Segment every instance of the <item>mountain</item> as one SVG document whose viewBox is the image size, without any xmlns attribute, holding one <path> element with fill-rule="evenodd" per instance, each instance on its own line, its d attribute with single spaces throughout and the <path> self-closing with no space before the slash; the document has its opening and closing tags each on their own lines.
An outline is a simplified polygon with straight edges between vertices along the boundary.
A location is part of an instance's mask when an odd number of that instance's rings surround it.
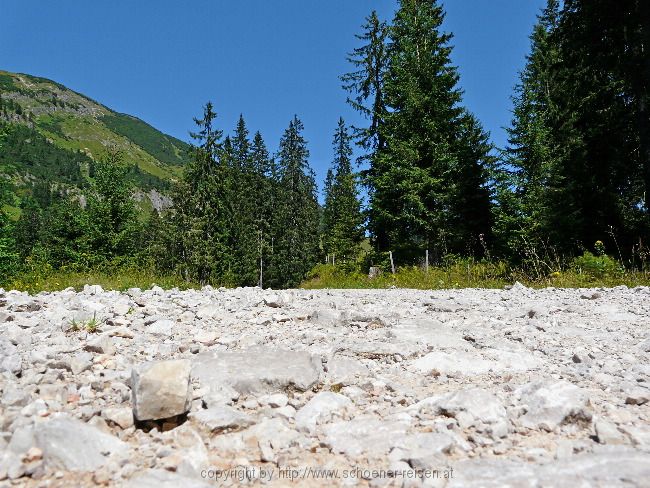
<svg viewBox="0 0 650 488">
<path fill-rule="evenodd" d="M 5 209 L 17 216 L 21 200 L 27 195 L 33 195 L 44 187 L 59 193 L 81 191 L 87 184 L 93 161 L 100 159 L 108 147 L 119 149 L 131 168 L 129 175 L 136 188 L 135 198 L 143 210 L 168 205 L 170 201 L 165 195 L 173 181 L 181 175 L 182 168 L 189 156 L 190 144 L 163 133 L 136 117 L 116 112 L 101 104 L 54 81 L 30 75 L 0 71 L 0 184 L 10 188 L 10 198 L 5 204 Z"/>
</svg>

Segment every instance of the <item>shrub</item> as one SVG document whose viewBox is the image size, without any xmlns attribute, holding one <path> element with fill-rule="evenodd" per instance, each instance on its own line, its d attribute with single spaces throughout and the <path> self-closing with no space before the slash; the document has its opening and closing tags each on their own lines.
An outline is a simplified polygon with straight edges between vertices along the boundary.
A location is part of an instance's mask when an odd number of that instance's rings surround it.
<svg viewBox="0 0 650 488">
<path fill-rule="evenodd" d="M 605 254 L 597 256 L 587 251 L 581 256 L 574 259 L 573 263 L 573 267 L 578 273 L 586 275 L 591 278 L 595 279 L 619 275 L 624 271 L 618 262 Z"/>
</svg>

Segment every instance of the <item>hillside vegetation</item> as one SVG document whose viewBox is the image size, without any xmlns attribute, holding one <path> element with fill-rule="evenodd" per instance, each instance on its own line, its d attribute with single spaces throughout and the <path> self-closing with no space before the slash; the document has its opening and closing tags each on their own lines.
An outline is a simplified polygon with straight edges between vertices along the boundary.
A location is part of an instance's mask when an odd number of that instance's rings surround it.
<svg viewBox="0 0 650 488">
<path fill-rule="evenodd" d="M 102 158 L 108 149 L 120 151 L 125 163 L 129 166 L 128 177 L 135 187 L 145 193 L 154 190 L 165 192 L 173 181 L 179 178 L 188 159 L 190 146 L 184 142 L 162 133 L 148 124 L 132 116 L 115 112 L 105 106 L 54 81 L 30 75 L 0 71 L 0 176 L 9 182 L 13 198 L 3 204 L 14 218 L 19 215 L 25 196 L 38 198 L 45 188 L 60 195 L 72 193 L 82 194 L 91 175 L 93 162 Z M 151 208 L 151 204 L 142 204 L 140 209 Z"/>
</svg>

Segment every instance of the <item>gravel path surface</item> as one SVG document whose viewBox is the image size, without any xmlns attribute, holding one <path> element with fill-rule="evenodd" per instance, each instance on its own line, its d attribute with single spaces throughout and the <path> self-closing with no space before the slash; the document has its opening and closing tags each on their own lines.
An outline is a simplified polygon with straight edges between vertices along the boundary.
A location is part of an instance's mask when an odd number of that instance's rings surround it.
<svg viewBox="0 0 650 488">
<path fill-rule="evenodd" d="M 518 284 L 508 290 L 294 290 L 226 289 L 105 291 L 97 286 L 33 296 L 0 289 L 0 486 L 126 486 L 130 487 L 225 486 L 433 486 L 437 487 L 650 486 L 650 287 L 535 291 Z"/>
</svg>

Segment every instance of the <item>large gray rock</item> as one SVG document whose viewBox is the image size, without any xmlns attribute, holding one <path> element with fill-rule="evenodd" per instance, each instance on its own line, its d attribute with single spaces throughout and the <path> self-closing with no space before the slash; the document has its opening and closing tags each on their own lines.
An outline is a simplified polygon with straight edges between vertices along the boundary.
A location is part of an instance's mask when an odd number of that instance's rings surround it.
<svg viewBox="0 0 650 488">
<path fill-rule="evenodd" d="M 197 355 L 193 362 L 192 375 L 200 381 L 202 387 L 217 388 L 221 385 L 228 385 L 241 394 L 274 392 L 280 390 L 293 389 L 304 391 L 315 385 L 318 381 L 322 370 L 321 359 L 306 352 L 263 348 L 254 348 L 243 352 L 208 352 Z"/>
<path fill-rule="evenodd" d="M 527 411 L 518 421 L 524 426 L 533 429 L 541 429 L 551 431 L 564 423 L 590 423 L 592 415 L 589 405 L 589 397 L 584 390 L 566 381 L 562 380 L 555 382 L 533 382 L 523 386 L 517 392 Z"/>
<path fill-rule="evenodd" d="M 541 465 L 500 460 L 466 460 L 454 464 L 453 475 L 445 486 L 449 488 L 463 488 L 469 486 L 480 486 L 484 488 L 518 487 L 527 488 L 534 488 L 542 486 L 551 486 L 559 488 L 592 487 L 646 487 L 650 478 L 650 454 L 618 447 L 597 453 L 590 453 L 574 456 L 568 459 Z"/>
<path fill-rule="evenodd" d="M 497 373 L 506 371 L 511 372 L 524 372 L 540 367 L 540 361 L 526 352 L 516 352 L 501 350 L 489 349 L 477 350 L 471 352 L 459 351 L 448 353 L 441 351 L 435 351 L 419 358 L 410 365 L 412 370 L 427 374 L 436 371 L 440 373 L 457 373 L 465 375 L 478 375 L 492 372 Z"/>
<path fill-rule="evenodd" d="M 147 362 L 133 369 L 131 377 L 132 399 L 134 416 L 138 421 L 164 419 L 183 414 L 189 410 L 192 397 L 190 379 L 191 364 L 189 360 L 171 360 L 165 361 Z"/>
<path fill-rule="evenodd" d="M 77 419 L 68 417 L 58 417 L 35 425 L 16 432 L 10 443 L 9 449 L 15 454 L 25 453 L 31 447 L 37 447 L 42 450 L 43 460 L 47 468 L 53 471 L 61 470 L 93 471 L 106 464 L 110 455 L 126 456 L 129 449 L 128 445 L 119 439 L 85 423 Z"/>
</svg>

